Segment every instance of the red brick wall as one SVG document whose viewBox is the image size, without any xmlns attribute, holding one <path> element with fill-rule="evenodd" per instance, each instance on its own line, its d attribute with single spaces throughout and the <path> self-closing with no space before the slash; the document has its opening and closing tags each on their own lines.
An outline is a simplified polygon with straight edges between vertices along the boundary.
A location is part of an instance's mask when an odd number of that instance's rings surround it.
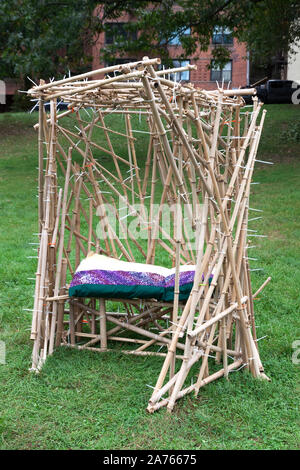
<svg viewBox="0 0 300 470">
<path fill-rule="evenodd" d="M 210 80 L 211 71 L 208 68 L 212 58 L 212 49 L 214 46 L 212 44 L 207 52 L 201 52 L 199 48 L 193 56 L 189 57 L 190 63 L 197 66 L 197 70 L 192 70 L 190 73 L 190 81 L 199 87 L 206 89 L 216 89 L 216 82 Z M 235 38 L 232 46 L 226 46 L 230 51 L 230 57 L 232 61 L 232 80 L 230 84 L 230 88 L 236 88 L 247 85 L 247 72 L 246 45 L 243 43 L 239 43 Z M 175 58 L 183 52 L 182 48 L 179 46 L 170 46 L 169 50 L 171 58 Z M 224 86 L 228 86 L 226 82 Z"/>
<path fill-rule="evenodd" d="M 4 79 L 4 80 L 6 87 L 6 95 L 14 95 L 16 91 L 20 88 L 21 84 L 16 81 L 18 80 L 8 79 Z"/>
<path fill-rule="evenodd" d="M 230 56 L 232 63 L 232 79 L 230 85 L 229 83 L 230 88 L 236 88 L 247 85 L 247 68 L 246 47 L 244 43 L 239 43 L 235 38 L 233 45 L 229 48 L 231 52 Z M 216 89 L 216 82 L 210 80 L 211 71 L 207 68 L 212 58 L 211 53 L 211 48 L 205 53 L 198 52 L 198 59 L 191 58 L 191 64 L 197 65 L 197 70 L 190 72 L 190 81 L 194 83 L 197 86 L 207 89 Z M 228 86 L 226 82 L 224 86 Z"/>
</svg>

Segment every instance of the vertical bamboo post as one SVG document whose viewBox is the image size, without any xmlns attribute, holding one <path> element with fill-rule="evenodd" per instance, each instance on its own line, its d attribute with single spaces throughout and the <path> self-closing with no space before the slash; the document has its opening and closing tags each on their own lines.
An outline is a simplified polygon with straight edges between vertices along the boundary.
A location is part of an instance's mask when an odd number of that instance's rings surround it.
<svg viewBox="0 0 300 470">
<path fill-rule="evenodd" d="M 226 325 L 226 321 L 225 317 L 222 319 L 221 326 L 222 341 L 223 357 L 224 376 L 227 380 L 228 378 L 228 366 L 227 347 L 227 336 Z"/>
<path fill-rule="evenodd" d="M 74 306 L 73 302 L 70 302 L 69 317 L 69 325 L 70 343 L 71 345 L 75 345 L 75 340 L 76 342 L 75 335 L 75 319 Z"/>
<path fill-rule="evenodd" d="M 58 310 L 57 317 L 57 329 L 55 341 L 55 347 L 58 347 L 60 345 L 62 337 L 64 327 L 63 323 L 64 317 L 65 300 L 59 300 L 57 310 Z M 62 259 L 61 276 L 61 287 L 59 293 L 59 295 L 64 295 L 66 290 L 65 284 L 66 284 L 67 261 L 65 258 L 64 258 Z"/>
<path fill-rule="evenodd" d="M 67 202 L 69 182 L 71 166 L 71 155 L 73 149 L 69 148 L 67 168 L 64 189 L 63 201 L 62 208 L 61 223 L 59 244 L 58 253 L 56 274 L 54 292 L 54 296 L 58 295 L 61 283 L 62 265 L 63 252 L 64 244 L 65 222 L 66 218 Z M 56 327 L 57 305 L 56 300 L 53 305 L 52 321 L 51 328 L 49 347 L 49 354 L 52 354 L 54 347 L 55 331 Z"/>
<path fill-rule="evenodd" d="M 172 317 L 172 329 L 175 333 L 178 320 L 178 311 L 180 288 L 179 282 L 180 270 L 180 249 L 182 234 L 182 217 L 180 200 L 178 196 L 177 202 L 175 206 L 174 216 L 175 224 L 174 228 L 175 234 L 176 247 L 175 256 L 175 276 L 174 295 Z M 174 376 L 175 370 L 175 364 L 176 358 L 174 353 L 170 366 L 170 380 Z M 172 393 L 172 387 L 169 392 Z"/>
<path fill-rule="evenodd" d="M 101 298 L 99 299 L 100 317 L 100 334 L 101 340 L 100 338 L 101 350 L 103 350 L 103 351 L 107 350 L 107 338 L 106 319 L 106 312 L 105 299 Z"/>
<path fill-rule="evenodd" d="M 44 168 L 44 164 L 43 160 L 44 156 L 44 152 L 43 148 L 44 142 L 43 130 L 44 112 L 44 101 L 40 96 L 39 101 L 39 119 L 38 142 L 38 152 L 39 158 L 38 156 L 39 165 L 38 188 L 38 204 L 39 226 L 39 234 L 42 228 L 43 214 L 43 194 L 44 176 L 43 172 Z M 39 82 L 42 84 L 42 81 Z"/>
</svg>

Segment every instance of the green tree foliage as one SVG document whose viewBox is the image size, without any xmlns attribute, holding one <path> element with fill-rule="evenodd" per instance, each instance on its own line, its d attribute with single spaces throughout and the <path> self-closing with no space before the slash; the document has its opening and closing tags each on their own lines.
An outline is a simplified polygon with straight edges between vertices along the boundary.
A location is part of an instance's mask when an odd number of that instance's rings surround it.
<svg viewBox="0 0 300 470">
<path fill-rule="evenodd" d="M 69 68 L 86 66 L 90 58 L 83 53 L 83 47 L 86 43 L 85 30 L 91 26 L 91 22 L 93 7 L 88 0 L 80 2 L 83 8 L 78 8 L 78 2 L 70 0 L 65 2 L 42 0 L 10 0 L 6 1 L 2 0 L 0 4 L 0 76 L 22 77 L 28 75 L 34 78 L 39 76 L 48 77 L 57 72 L 66 72 Z"/>
<path fill-rule="evenodd" d="M 250 11 L 249 21 L 246 26 L 239 32 L 238 37 L 247 43 L 252 55 L 253 59 L 265 59 L 273 56 L 280 52 L 288 52 L 292 53 L 296 42 L 300 40 L 300 0 L 269 0 L 256 3 L 256 7 Z"/>
<path fill-rule="evenodd" d="M 125 12 L 135 20 L 126 26 L 128 34 L 123 33 L 101 51 L 104 60 L 111 61 L 117 52 L 120 56 L 135 57 L 145 54 L 162 57 L 164 61 L 168 61 L 168 46 L 175 37 L 179 37 L 184 52 L 176 58 L 185 58 L 195 53 L 198 44 L 203 52 L 208 49 L 213 31 L 216 25 L 232 30 L 234 36 L 247 43 L 251 53 L 263 60 L 279 50 L 287 51 L 300 36 L 299 16 L 300 0 L 182 0 L 176 2 L 172 0 L 151 1 L 121 0 L 100 2 L 93 0 L 34 0 L 0 0 L 0 77 L 24 77 L 28 75 L 34 78 L 64 75 L 69 69 L 74 73 L 90 68 L 92 45 L 102 31 L 109 32 L 110 20 L 118 21 Z M 220 65 L 228 60 L 230 53 L 229 48 L 217 44 L 213 49 L 213 56 Z M 187 28 L 191 28 L 192 35 L 185 34 Z"/>
</svg>

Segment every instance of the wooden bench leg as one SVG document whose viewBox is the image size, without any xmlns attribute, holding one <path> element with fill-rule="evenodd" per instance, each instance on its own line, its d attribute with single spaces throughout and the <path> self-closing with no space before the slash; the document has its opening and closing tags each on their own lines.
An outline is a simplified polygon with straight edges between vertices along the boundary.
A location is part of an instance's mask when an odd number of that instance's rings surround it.
<svg viewBox="0 0 300 470">
<path fill-rule="evenodd" d="M 70 339 L 71 345 L 75 345 L 75 322 L 74 307 L 71 301 L 70 303 L 69 319 L 69 323 Z"/>
<path fill-rule="evenodd" d="M 102 351 L 107 349 L 107 338 L 106 319 L 106 313 L 105 300 L 101 298 L 99 299 L 100 315 L 100 343 Z"/>
</svg>

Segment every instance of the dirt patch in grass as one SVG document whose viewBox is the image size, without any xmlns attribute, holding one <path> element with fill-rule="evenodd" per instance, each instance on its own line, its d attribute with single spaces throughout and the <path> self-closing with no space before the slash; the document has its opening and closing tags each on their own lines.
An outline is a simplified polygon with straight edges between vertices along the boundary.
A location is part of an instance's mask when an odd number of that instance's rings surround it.
<svg viewBox="0 0 300 470">
<path fill-rule="evenodd" d="M 267 161 L 269 161 L 273 163 L 287 163 L 291 164 L 300 159 L 299 144 L 294 144 L 296 145 L 291 145 L 287 148 L 280 151 L 280 153 L 271 153 L 267 155 Z"/>
<path fill-rule="evenodd" d="M 278 231 L 274 230 L 276 231 L 269 231 L 268 233 L 268 237 L 269 239 L 278 240 L 286 240 L 286 237 L 284 236 L 282 232 Z"/>
<path fill-rule="evenodd" d="M 19 123 L 13 122 L 0 122 L 0 138 L 5 138 L 14 136 L 18 137 L 23 136 L 33 137 L 36 133 L 33 128 L 34 127 L 30 124 L 24 124 L 20 125 Z"/>
<path fill-rule="evenodd" d="M 10 113 L 0 114 L 0 138 L 4 139 L 14 137 L 22 137 L 27 136 L 30 138 L 32 138 L 38 134 L 33 128 L 34 124 L 38 121 L 38 113 L 33 113 L 23 112 L 21 113 Z"/>
</svg>

